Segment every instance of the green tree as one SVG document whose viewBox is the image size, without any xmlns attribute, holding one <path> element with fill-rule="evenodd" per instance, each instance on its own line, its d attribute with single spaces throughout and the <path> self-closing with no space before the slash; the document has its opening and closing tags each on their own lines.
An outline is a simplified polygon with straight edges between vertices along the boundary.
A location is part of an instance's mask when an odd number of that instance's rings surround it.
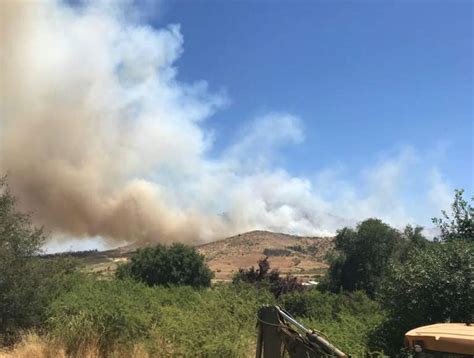
<svg viewBox="0 0 474 358">
<path fill-rule="evenodd" d="M 474 245 L 463 242 L 454 242 L 450 243 L 439 243 L 412 250 L 404 263 L 394 262 L 389 266 L 381 286 L 379 298 L 383 306 L 388 312 L 388 320 L 377 333 L 382 342 L 382 346 L 388 353 L 395 354 L 402 345 L 404 333 L 410 329 L 420 326 L 448 321 L 457 322 L 472 322 L 474 311 Z"/>
<path fill-rule="evenodd" d="M 29 216 L 16 211 L 16 200 L 10 192 L 5 178 L 0 178 L 0 334 L 7 340 L 3 343 L 11 343 L 18 330 L 40 325 L 44 322 L 47 307 L 53 296 L 57 294 L 59 287 L 65 282 L 61 278 L 73 269 L 73 264 L 64 260 L 49 260 L 38 256 L 41 252 L 41 247 L 46 238 L 42 230 L 33 226 Z"/>
<path fill-rule="evenodd" d="M 132 256 L 130 262 L 120 266 L 117 271 L 117 277 L 122 279 L 128 277 L 145 283 L 151 286 L 158 285 L 186 285 L 196 287 L 210 287 L 211 279 L 214 275 L 205 262 L 204 257 L 197 252 L 195 248 L 178 243 L 168 246 L 159 244 L 153 247 L 149 247 L 140 249 Z"/>
<path fill-rule="evenodd" d="M 407 243 L 411 244 L 416 247 L 423 247 L 428 246 L 429 242 L 424 236 L 422 232 L 423 231 L 423 227 L 419 226 L 414 227 L 410 225 L 407 225 L 403 231 L 402 233 L 402 237 Z"/>
<path fill-rule="evenodd" d="M 373 297 L 382 278 L 389 261 L 400 246 L 402 239 L 401 234 L 395 229 L 377 219 L 369 219 L 360 223 L 355 230 L 350 228 L 345 228 L 339 231 L 335 239 L 335 246 L 340 254 L 332 260 L 328 275 L 328 281 L 326 285 L 332 291 L 346 290 L 350 291 L 363 290 L 371 297 Z"/>
<path fill-rule="evenodd" d="M 379 298 L 383 306 L 388 311 L 388 319 L 374 334 L 375 339 L 386 352 L 395 355 L 402 345 L 404 333 L 410 329 L 420 326 L 447 321 L 456 322 L 472 322 L 474 318 L 474 244 L 472 238 L 473 210 L 462 197 L 463 190 L 456 190 L 454 202 L 452 206 L 452 219 L 443 211 L 443 219 L 433 219 L 440 229 L 441 234 L 438 242 L 428 243 L 416 237 L 416 233 L 411 230 L 406 233 L 415 243 L 407 253 L 407 257 L 402 262 L 393 260 L 386 271 L 379 293 Z"/>
<path fill-rule="evenodd" d="M 432 242 L 426 239 L 423 234 L 423 227 L 419 226 L 415 226 L 407 225 L 401 233 L 401 240 L 399 244 L 394 253 L 393 258 L 395 261 L 402 262 L 406 261 L 409 254 L 413 249 L 418 248 L 424 248 L 428 246 Z"/>
<path fill-rule="evenodd" d="M 437 225 L 440 230 L 440 239 L 447 242 L 461 240 L 472 242 L 474 242 L 474 207 L 469 204 L 463 197 L 464 189 L 459 190 L 455 190 L 455 196 L 454 201 L 451 207 L 452 211 L 451 216 L 447 214 L 443 209 L 442 214 L 442 218 L 432 218 L 433 223 Z M 474 202 L 474 195 L 471 199 L 471 202 Z"/>
</svg>

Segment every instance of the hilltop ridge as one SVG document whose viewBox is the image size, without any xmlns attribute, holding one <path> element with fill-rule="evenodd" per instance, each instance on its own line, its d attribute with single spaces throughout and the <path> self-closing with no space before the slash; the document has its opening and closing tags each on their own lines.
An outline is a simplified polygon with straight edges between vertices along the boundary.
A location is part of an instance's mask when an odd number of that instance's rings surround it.
<svg viewBox="0 0 474 358">
<path fill-rule="evenodd" d="M 281 273 L 286 274 L 290 273 L 296 275 L 309 277 L 323 272 L 328 266 L 325 262 L 325 256 L 334 248 L 332 237 L 313 237 L 293 235 L 260 230 L 256 230 L 209 243 L 196 246 L 198 251 L 205 256 L 209 266 L 215 273 L 217 280 L 229 280 L 236 271 L 242 267 L 246 268 L 251 266 L 255 266 L 260 259 L 268 256 L 272 268 L 278 269 Z"/>
</svg>

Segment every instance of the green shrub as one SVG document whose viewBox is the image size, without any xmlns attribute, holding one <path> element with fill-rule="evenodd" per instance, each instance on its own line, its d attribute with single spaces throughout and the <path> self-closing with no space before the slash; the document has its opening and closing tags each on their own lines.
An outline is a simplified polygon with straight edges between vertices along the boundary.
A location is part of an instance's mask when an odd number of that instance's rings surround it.
<svg viewBox="0 0 474 358">
<path fill-rule="evenodd" d="M 402 345 L 404 335 L 409 329 L 429 324 L 448 321 L 455 322 L 472 322 L 474 318 L 474 291 L 473 278 L 474 256 L 474 208 L 463 197 L 463 190 L 456 190 L 450 216 L 442 210 L 443 218 L 434 218 L 433 222 L 437 225 L 440 231 L 440 237 L 434 243 L 426 244 L 419 240 L 411 240 L 418 244 L 407 251 L 403 262 L 394 261 L 389 265 L 382 283 L 379 298 L 388 313 L 388 318 L 372 335 L 372 344 L 376 347 L 381 347 L 393 355 L 398 354 Z"/>
<path fill-rule="evenodd" d="M 101 356 L 106 356 L 111 352 L 130 352 L 135 344 L 150 337 L 150 330 L 158 322 L 159 306 L 153 290 L 142 284 L 129 281 L 98 281 L 90 279 L 78 284 L 72 289 L 53 302 L 50 309 L 49 327 L 54 336 L 60 339 L 65 345 L 69 354 L 75 356 L 81 356 L 90 349 L 94 350 Z"/>
<path fill-rule="evenodd" d="M 210 289 L 198 289 L 187 286 L 166 287 L 162 286 L 149 287 L 141 283 L 126 280 L 104 281 L 89 280 L 76 284 L 71 290 L 58 298 L 52 305 L 50 311 L 49 328 L 54 337 L 65 345 L 70 355 L 80 357 L 92 349 L 102 356 L 116 355 L 121 357 L 131 354 L 133 347 L 140 343 L 153 356 L 181 355 L 188 356 L 215 356 L 236 357 L 247 356 L 255 347 L 255 313 L 262 304 L 273 302 L 273 297 L 267 290 L 258 290 L 248 285 L 219 285 Z"/>
<path fill-rule="evenodd" d="M 382 347 L 393 354 L 399 351 L 403 341 L 404 333 L 413 328 L 429 324 L 448 321 L 455 322 L 472 322 L 474 318 L 474 288 L 473 281 L 474 253 L 474 245 L 463 240 L 458 242 L 440 243 L 434 244 L 422 249 L 413 250 L 403 264 L 395 263 L 391 265 L 384 280 L 380 294 L 380 300 L 388 312 L 389 316 L 388 321 L 374 333 L 374 344 Z"/>
<path fill-rule="evenodd" d="M 20 331 L 41 326 L 46 318 L 46 311 L 49 304 L 61 290 L 67 289 L 68 274 L 74 271 L 74 261 L 61 259 L 46 259 L 38 257 L 41 252 L 41 246 L 47 238 L 41 230 L 33 226 L 28 215 L 24 215 L 16 210 L 16 200 L 9 192 L 5 178 L 0 178 L 0 343 L 5 345 L 14 343 Z"/>
<path fill-rule="evenodd" d="M 171 343 L 175 354 L 187 356 L 226 357 L 246 357 L 254 353 L 256 334 L 256 312 L 261 305 L 274 302 L 272 296 L 267 290 L 259 290 L 247 285 L 232 286 L 228 285 L 222 285 L 211 289 L 195 291 L 196 295 L 191 298 L 191 302 L 184 306 L 176 304 L 163 307 L 161 313 L 161 319 L 156 329 L 157 335 Z M 182 297 L 184 293 L 181 287 L 168 289 Z"/>
<path fill-rule="evenodd" d="M 354 356 L 364 356 L 370 353 L 369 344 L 370 333 L 384 320 L 384 313 L 377 302 L 373 301 L 362 291 L 350 293 L 338 293 L 321 292 L 316 289 L 302 291 L 284 295 L 279 300 L 280 305 L 308 327 L 320 331 L 334 344 L 345 352 Z"/>
<path fill-rule="evenodd" d="M 131 258 L 130 262 L 120 266 L 117 271 L 117 278 L 131 278 L 143 282 L 150 286 L 159 285 L 187 285 L 195 287 L 209 287 L 213 276 L 212 272 L 206 264 L 203 256 L 198 253 L 195 248 L 181 244 L 174 244 L 168 247 L 160 244 L 155 246 L 139 249 Z"/>
<path fill-rule="evenodd" d="M 383 352 L 374 350 L 369 344 L 372 331 L 383 321 L 383 315 L 379 312 L 375 312 L 368 316 L 354 315 L 346 313 L 339 313 L 334 320 L 324 321 L 320 321 L 316 318 L 302 319 L 302 323 L 308 327 L 319 331 L 333 344 L 344 352 L 354 357 L 387 357 Z"/>
</svg>

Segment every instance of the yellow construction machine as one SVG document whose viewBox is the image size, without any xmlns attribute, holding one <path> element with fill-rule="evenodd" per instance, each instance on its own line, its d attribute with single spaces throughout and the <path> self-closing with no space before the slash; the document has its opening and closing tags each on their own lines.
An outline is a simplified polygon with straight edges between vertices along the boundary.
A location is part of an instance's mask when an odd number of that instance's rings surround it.
<svg viewBox="0 0 474 358">
<path fill-rule="evenodd" d="M 405 346 L 418 358 L 474 358 L 474 325 L 462 323 L 440 323 L 416 328 L 409 331 L 405 335 Z"/>
</svg>

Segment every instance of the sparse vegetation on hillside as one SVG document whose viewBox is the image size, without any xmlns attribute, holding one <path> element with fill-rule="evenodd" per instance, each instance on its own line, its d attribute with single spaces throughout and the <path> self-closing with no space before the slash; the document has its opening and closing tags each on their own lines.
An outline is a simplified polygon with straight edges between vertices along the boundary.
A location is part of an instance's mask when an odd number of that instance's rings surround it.
<svg viewBox="0 0 474 358">
<path fill-rule="evenodd" d="M 271 257 L 273 268 L 278 268 L 282 275 L 289 274 L 300 277 L 304 276 L 308 277 L 312 272 L 324 272 L 328 266 L 325 258 L 328 252 L 332 251 L 334 245 L 332 237 L 306 237 L 263 231 L 254 231 L 235 236 L 222 240 L 198 246 L 199 252 L 205 255 L 207 264 L 215 272 L 217 280 L 230 281 L 239 268 L 252 266 L 265 256 Z M 299 260 L 295 266 L 295 258 Z"/>
<path fill-rule="evenodd" d="M 268 256 L 287 256 L 291 255 L 292 252 L 290 250 L 286 249 L 279 249 L 269 248 L 265 248 L 263 251 L 263 255 Z"/>
</svg>

